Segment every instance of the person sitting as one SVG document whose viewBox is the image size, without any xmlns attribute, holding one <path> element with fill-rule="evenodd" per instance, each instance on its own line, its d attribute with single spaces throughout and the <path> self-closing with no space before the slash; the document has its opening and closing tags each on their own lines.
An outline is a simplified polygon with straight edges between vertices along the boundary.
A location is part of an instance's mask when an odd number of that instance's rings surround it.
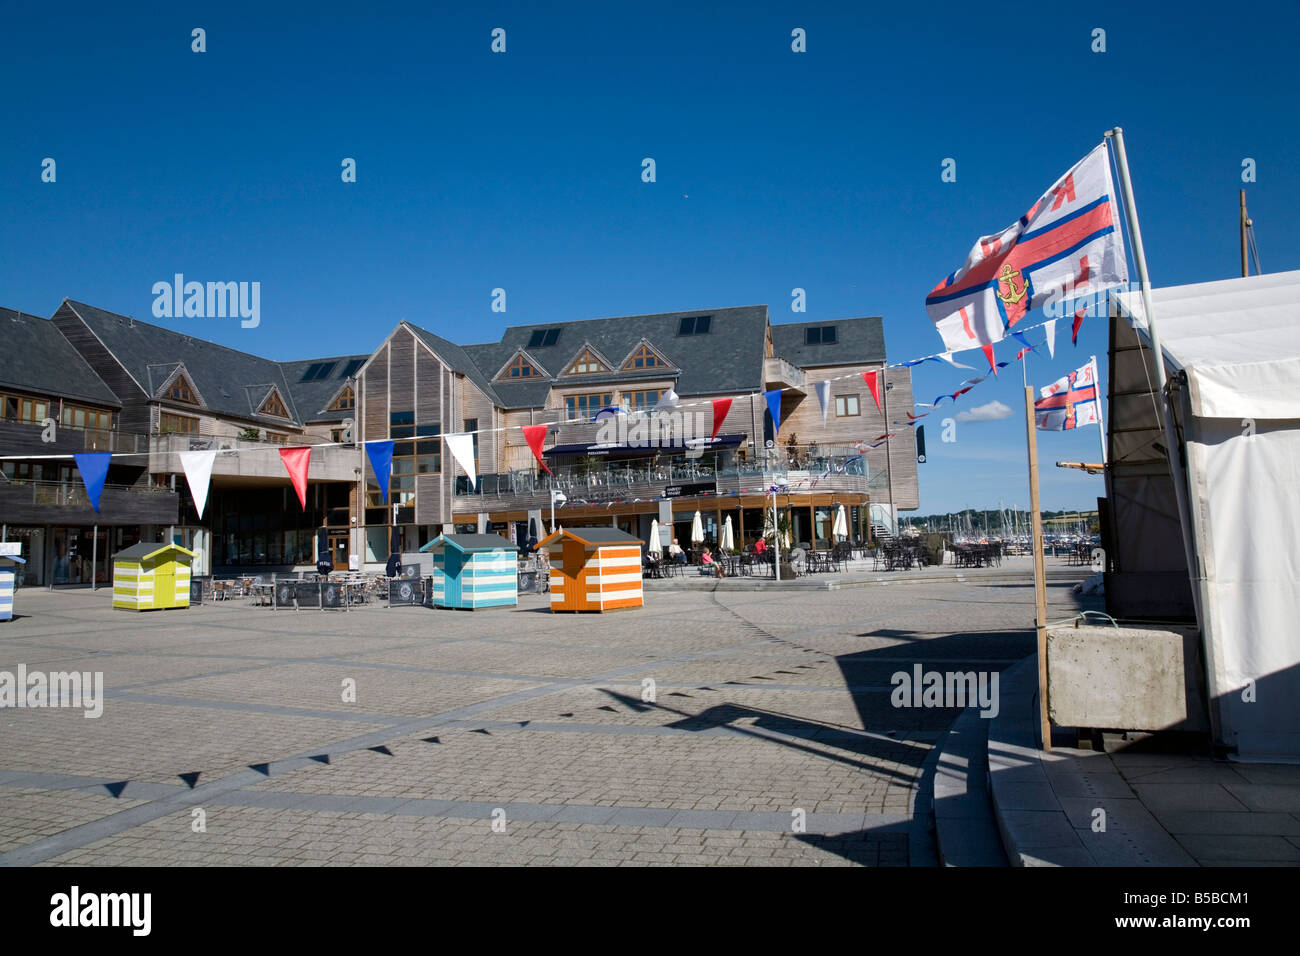
<svg viewBox="0 0 1300 956">
<path fill-rule="evenodd" d="M 724 576 L 724 569 L 720 562 L 715 561 L 710 549 L 706 547 L 703 551 L 701 558 L 702 573 L 711 574 L 715 577 L 720 578 Z"/>
<path fill-rule="evenodd" d="M 670 559 L 684 565 L 688 563 L 687 557 L 684 551 L 679 547 L 678 539 L 674 537 L 671 542 L 668 551 Z"/>
<path fill-rule="evenodd" d="M 754 551 L 756 555 L 762 556 L 767 549 L 767 546 L 764 538 L 760 537 L 754 544 Z"/>
</svg>

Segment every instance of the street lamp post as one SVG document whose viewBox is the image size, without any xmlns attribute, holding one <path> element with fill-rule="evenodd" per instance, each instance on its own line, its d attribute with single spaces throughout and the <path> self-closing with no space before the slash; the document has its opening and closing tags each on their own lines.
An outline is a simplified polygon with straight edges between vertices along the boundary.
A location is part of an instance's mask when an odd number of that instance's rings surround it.
<svg viewBox="0 0 1300 956">
<path fill-rule="evenodd" d="M 770 489 L 772 497 L 774 549 L 774 578 L 776 582 L 780 583 L 780 536 L 776 496 L 779 488 L 784 488 L 788 490 L 788 479 L 776 478 Z"/>
</svg>

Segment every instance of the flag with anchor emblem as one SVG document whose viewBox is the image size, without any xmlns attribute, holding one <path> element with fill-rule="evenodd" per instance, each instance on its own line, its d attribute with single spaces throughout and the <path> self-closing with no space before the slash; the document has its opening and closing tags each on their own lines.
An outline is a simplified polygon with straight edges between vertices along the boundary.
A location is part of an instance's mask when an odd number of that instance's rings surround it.
<svg viewBox="0 0 1300 956">
<path fill-rule="evenodd" d="M 1069 430 L 1091 424 L 1100 424 L 1100 403 L 1094 356 L 1088 364 L 1068 374 L 1051 385 L 1040 389 L 1041 398 L 1035 402 L 1036 427 L 1041 430 Z"/>
<path fill-rule="evenodd" d="M 950 352 L 979 347 L 1000 341 L 1031 309 L 1127 284 L 1127 269 L 1107 145 L 1104 141 L 1053 185 L 1020 219 L 1000 233 L 979 238 L 963 266 L 940 282 L 926 298 L 926 309 Z"/>
</svg>

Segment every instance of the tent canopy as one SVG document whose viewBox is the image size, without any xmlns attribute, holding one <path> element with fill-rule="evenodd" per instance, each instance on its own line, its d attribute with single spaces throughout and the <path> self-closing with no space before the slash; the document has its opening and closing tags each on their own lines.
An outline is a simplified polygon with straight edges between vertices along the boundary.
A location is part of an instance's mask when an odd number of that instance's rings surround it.
<svg viewBox="0 0 1300 956">
<path fill-rule="evenodd" d="M 1300 417 L 1300 271 L 1152 290 L 1162 348 L 1170 365 L 1188 373 L 1192 414 L 1200 417 L 1285 419 Z M 1140 293 L 1124 293 L 1119 296 L 1124 310 L 1133 316 L 1136 328 L 1145 333 L 1147 328 Z"/>
<path fill-rule="evenodd" d="M 1195 581 L 1217 737 L 1243 759 L 1300 761 L 1300 647 L 1295 624 L 1300 615 L 1300 469 L 1300 271 L 1153 290 L 1152 297 L 1166 368 L 1186 375 L 1185 387 L 1172 375 L 1174 415 L 1186 454 L 1172 456 L 1185 470 L 1196 568 Z M 1116 607 L 1117 595 L 1153 591 L 1159 578 L 1188 580 L 1163 433 L 1159 428 L 1149 334 L 1139 295 L 1120 295 L 1119 306 L 1133 318 L 1112 318 L 1109 436 L 1111 453 L 1107 485 L 1113 544 L 1106 596 L 1110 613 L 1125 616 L 1131 607 Z"/>
</svg>

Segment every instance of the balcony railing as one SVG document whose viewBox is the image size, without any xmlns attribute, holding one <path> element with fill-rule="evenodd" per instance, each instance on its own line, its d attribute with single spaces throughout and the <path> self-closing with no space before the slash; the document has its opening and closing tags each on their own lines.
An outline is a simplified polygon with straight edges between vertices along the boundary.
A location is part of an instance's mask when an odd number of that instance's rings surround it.
<svg viewBox="0 0 1300 956">
<path fill-rule="evenodd" d="M 533 499 L 549 503 L 551 490 L 561 491 L 572 502 L 663 496 L 666 488 L 683 485 L 683 493 L 762 493 L 774 485 L 787 485 L 794 492 L 816 489 L 824 483 L 827 489 L 864 491 L 884 489 L 888 476 L 883 472 L 868 477 L 865 457 L 854 449 L 808 455 L 796 455 L 792 458 L 783 452 L 768 459 L 719 462 L 713 455 L 695 460 L 654 461 L 645 459 L 603 462 L 593 466 L 578 465 L 554 468 L 551 476 L 531 468 L 479 476 L 477 488 L 471 489 L 465 476 L 457 478 L 456 493 L 457 499 L 494 498 L 522 500 Z"/>
</svg>

